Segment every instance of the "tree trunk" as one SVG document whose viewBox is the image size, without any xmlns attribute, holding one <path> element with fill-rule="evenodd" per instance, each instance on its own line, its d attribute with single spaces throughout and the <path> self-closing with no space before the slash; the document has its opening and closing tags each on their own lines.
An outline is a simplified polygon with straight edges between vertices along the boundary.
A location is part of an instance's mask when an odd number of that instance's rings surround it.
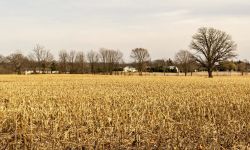
<svg viewBox="0 0 250 150">
<path fill-rule="evenodd" d="M 21 75 L 21 70 L 19 70 L 17 71 L 18 75 Z"/>
<path fill-rule="evenodd" d="M 212 69 L 208 69 L 208 76 L 209 78 L 213 78 L 212 71 Z"/>
<path fill-rule="evenodd" d="M 91 73 L 94 74 L 94 64 L 91 64 Z"/>
<path fill-rule="evenodd" d="M 185 70 L 185 76 L 187 76 L 187 72 Z"/>
<path fill-rule="evenodd" d="M 33 74 L 37 74 L 37 71 L 35 66 L 33 69 Z"/>
</svg>

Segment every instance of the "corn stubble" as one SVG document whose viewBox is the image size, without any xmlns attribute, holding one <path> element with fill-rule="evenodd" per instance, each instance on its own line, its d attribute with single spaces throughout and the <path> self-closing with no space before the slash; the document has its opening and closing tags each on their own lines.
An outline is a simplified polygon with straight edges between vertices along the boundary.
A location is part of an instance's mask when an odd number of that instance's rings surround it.
<svg viewBox="0 0 250 150">
<path fill-rule="evenodd" d="M 210 79 L 199 77 L 152 77 L 106 76 L 76 75 L 39 75 L 37 76 L 1 76 L 0 81 L 0 148 L 3 149 L 249 149 L 250 143 L 250 77 L 221 77 Z"/>
</svg>

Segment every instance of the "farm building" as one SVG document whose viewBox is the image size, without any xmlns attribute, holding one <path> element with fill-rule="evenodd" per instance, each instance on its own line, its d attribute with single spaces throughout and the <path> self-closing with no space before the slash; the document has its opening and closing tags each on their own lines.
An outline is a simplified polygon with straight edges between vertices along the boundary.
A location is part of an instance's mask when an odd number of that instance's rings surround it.
<svg viewBox="0 0 250 150">
<path fill-rule="evenodd" d="M 34 74 L 59 74 L 59 71 L 46 71 L 44 72 L 40 70 L 38 70 L 35 72 L 32 70 L 26 70 L 25 73 L 25 75 Z"/>
<path fill-rule="evenodd" d="M 136 68 L 128 66 L 124 68 L 123 71 L 126 72 L 137 72 Z"/>
<path fill-rule="evenodd" d="M 168 66 L 167 69 L 172 70 L 176 70 L 174 71 L 179 72 L 179 68 L 175 66 Z"/>
</svg>

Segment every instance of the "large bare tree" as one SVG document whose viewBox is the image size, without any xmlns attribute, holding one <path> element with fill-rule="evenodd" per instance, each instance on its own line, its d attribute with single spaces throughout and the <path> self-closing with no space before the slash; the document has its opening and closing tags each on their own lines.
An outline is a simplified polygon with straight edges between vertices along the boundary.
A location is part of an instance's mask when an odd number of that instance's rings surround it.
<svg viewBox="0 0 250 150">
<path fill-rule="evenodd" d="M 7 58 L 13 69 L 17 74 L 21 74 L 24 68 L 26 63 L 27 63 L 28 59 L 19 51 L 16 52 L 11 54 L 7 57 Z"/>
<path fill-rule="evenodd" d="M 202 66 L 206 68 L 208 72 L 208 76 L 211 78 L 213 77 L 212 73 L 214 68 L 215 68 L 216 63 L 227 60 L 236 56 L 235 52 L 236 48 L 237 47 L 235 43 L 232 39 L 230 35 L 229 35 L 225 32 L 212 28 L 201 27 L 198 31 L 193 37 L 193 39 L 190 46 L 196 53 L 194 55 L 196 59 L 196 61 L 200 63 Z"/>
<path fill-rule="evenodd" d="M 185 76 L 187 76 L 187 74 L 190 70 L 192 73 L 192 66 L 195 60 L 194 57 L 191 52 L 190 52 L 186 50 L 180 50 L 175 56 L 175 62 L 176 64 L 179 68 L 181 70 L 185 73 Z"/>
<path fill-rule="evenodd" d="M 145 68 L 146 62 L 150 60 L 150 55 L 147 49 L 141 48 L 135 48 L 137 49 L 133 49 L 131 53 L 130 57 L 134 59 L 135 63 L 137 64 L 137 68 L 139 72 L 139 75 L 142 75 L 142 71 L 143 72 Z"/>
</svg>

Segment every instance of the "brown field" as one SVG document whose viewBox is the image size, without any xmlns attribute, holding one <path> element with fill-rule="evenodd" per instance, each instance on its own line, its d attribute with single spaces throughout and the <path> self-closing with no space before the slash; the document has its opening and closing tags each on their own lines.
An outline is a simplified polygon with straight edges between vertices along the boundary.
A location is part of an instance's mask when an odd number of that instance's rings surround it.
<svg viewBox="0 0 250 150">
<path fill-rule="evenodd" d="M 203 77 L 183 77 L 145 76 L 141 77 L 137 76 L 112 76 L 70 75 L 34 75 L 26 76 L 4 75 L 0 77 L 0 149 L 250 149 L 250 77 L 217 77 L 210 79 Z"/>
</svg>

